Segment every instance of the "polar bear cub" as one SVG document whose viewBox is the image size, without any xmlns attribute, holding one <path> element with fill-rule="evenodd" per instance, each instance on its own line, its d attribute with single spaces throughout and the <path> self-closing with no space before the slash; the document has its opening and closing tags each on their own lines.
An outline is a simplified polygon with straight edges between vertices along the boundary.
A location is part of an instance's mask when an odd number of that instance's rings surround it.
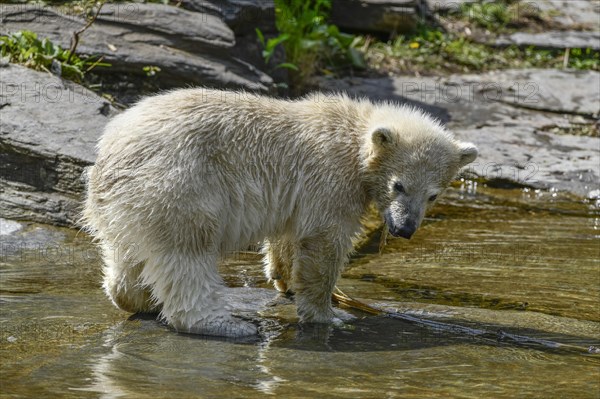
<svg viewBox="0 0 600 399">
<path fill-rule="evenodd" d="M 343 95 L 311 95 L 298 100 L 281 100 L 248 93 L 202 89 L 179 90 L 147 98 L 109 122 L 99 142 L 96 164 L 88 172 L 88 186 L 83 218 L 85 226 L 100 242 L 104 263 L 104 289 L 115 305 L 129 312 L 160 312 L 162 318 L 179 332 L 235 337 L 256 334 L 255 325 L 232 316 L 224 299 L 224 284 L 217 270 L 217 260 L 251 244 L 264 241 L 266 274 L 280 291 L 294 291 L 300 321 L 326 323 L 332 320 L 331 294 L 352 247 L 351 240 L 361 229 L 360 219 L 371 202 L 377 206 L 392 235 L 410 238 L 422 222 L 425 211 L 462 167 L 476 159 L 477 151 L 474 145 L 457 141 L 443 126 L 419 110 L 390 103 L 377 104 L 367 100 L 355 100 Z"/>
</svg>

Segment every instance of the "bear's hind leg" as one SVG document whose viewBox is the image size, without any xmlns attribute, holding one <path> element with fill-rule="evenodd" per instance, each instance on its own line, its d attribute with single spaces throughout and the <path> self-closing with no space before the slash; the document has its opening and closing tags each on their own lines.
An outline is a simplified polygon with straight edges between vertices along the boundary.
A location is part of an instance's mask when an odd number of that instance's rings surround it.
<svg viewBox="0 0 600 399">
<path fill-rule="evenodd" d="M 118 308 L 131 313 L 159 313 L 161 308 L 152 301 L 150 290 L 141 284 L 140 278 L 140 274 L 144 266 L 144 262 L 124 261 L 120 262 L 115 259 L 111 252 L 104 250 L 104 271 L 103 288 L 111 300 Z"/>
<path fill-rule="evenodd" d="M 148 261 L 142 276 L 145 283 L 152 288 L 152 295 L 163 305 L 161 315 L 167 323 L 180 332 L 215 336 L 240 337 L 258 334 L 254 324 L 232 316 L 223 294 L 227 291 L 217 270 L 217 255 L 206 253 L 197 254 L 173 253 L 164 253 Z"/>
<path fill-rule="evenodd" d="M 291 291 L 291 273 L 294 255 L 294 248 L 291 243 L 281 240 L 271 240 L 265 242 L 265 246 L 263 251 L 265 255 L 264 262 L 264 268 L 266 276 L 274 285 L 277 290 L 283 293 L 287 293 Z"/>
</svg>

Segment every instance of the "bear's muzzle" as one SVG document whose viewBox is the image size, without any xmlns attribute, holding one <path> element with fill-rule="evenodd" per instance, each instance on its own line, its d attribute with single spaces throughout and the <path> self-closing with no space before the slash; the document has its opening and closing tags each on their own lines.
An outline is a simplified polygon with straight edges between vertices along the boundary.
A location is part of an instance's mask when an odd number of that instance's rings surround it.
<svg viewBox="0 0 600 399">
<path fill-rule="evenodd" d="M 415 232 L 417 228 L 415 222 L 411 220 L 407 220 L 403 225 L 399 226 L 389 225 L 389 232 L 395 237 L 401 237 L 406 239 L 410 239 Z"/>
</svg>

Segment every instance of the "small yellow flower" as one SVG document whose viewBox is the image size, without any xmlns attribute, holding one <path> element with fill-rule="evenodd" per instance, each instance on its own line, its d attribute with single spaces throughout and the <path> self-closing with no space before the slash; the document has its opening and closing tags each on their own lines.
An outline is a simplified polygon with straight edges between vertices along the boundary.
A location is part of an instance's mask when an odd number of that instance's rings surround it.
<svg viewBox="0 0 600 399">
<path fill-rule="evenodd" d="M 411 42 L 409 45 L 410 48 L 413 49 L 418 49 L 420 46 L 421 45 L 417 42 Z"/>
</svg>

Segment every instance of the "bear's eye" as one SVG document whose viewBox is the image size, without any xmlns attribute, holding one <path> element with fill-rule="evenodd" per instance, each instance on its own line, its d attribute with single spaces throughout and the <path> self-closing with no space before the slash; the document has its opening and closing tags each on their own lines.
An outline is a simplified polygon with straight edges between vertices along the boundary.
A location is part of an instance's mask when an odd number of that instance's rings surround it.
<svg viewBox="0 0 600 399">
<path fill-rule="evenodd" d="M 428 200 L 431 202 L 435 201 L 437 198 L 437 194 L 435 195 L 430 196 Z"/>
<path fill-rule="evenodd" d="M 400 182 L 395 182 L 394 185 L 394 190 L 399 193 L 404 193 L 405 191 L 404 187 L 403 186 Z"/>
</svg>

